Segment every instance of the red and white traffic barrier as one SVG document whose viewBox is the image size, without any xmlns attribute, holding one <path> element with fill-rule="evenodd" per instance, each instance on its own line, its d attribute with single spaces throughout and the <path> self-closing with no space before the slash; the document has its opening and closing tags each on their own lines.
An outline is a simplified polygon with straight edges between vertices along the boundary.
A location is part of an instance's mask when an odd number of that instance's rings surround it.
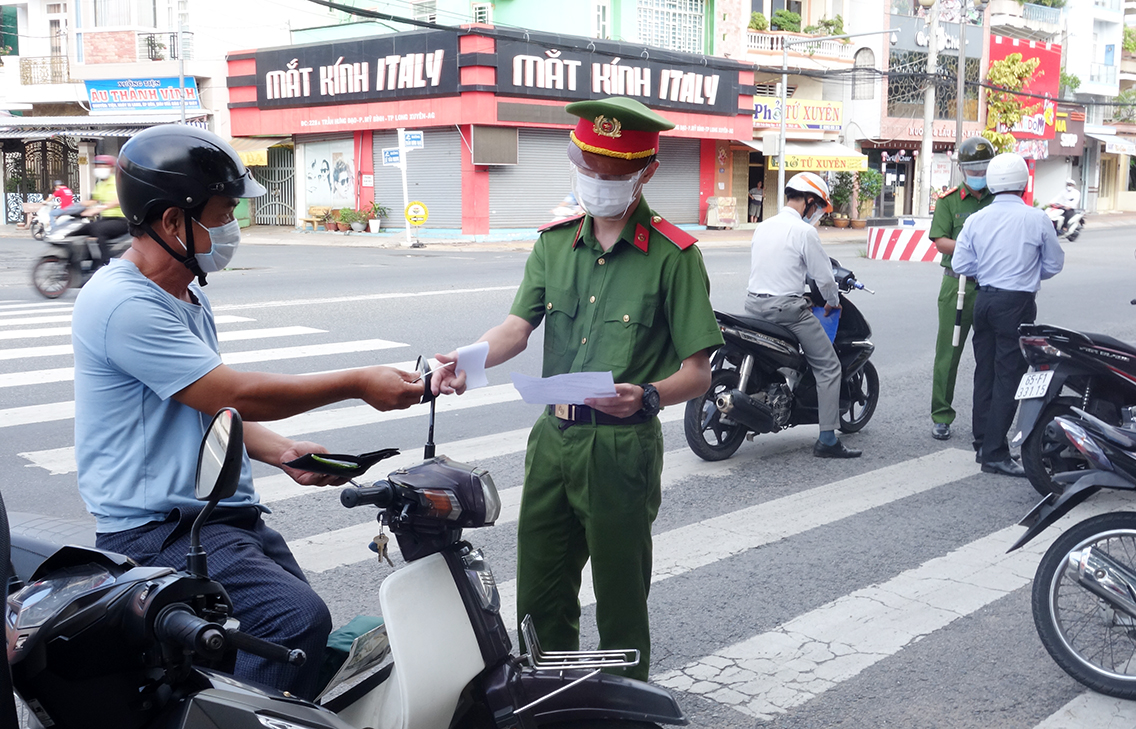
<svg viewBox="0 0 1136 729">
<path fill-rule="evenodd" d="M 927 235 L 930 221 L 917 221 L 916 226 L 901 226 L 871 227 L 867 229 L 868 233 L 867 256 L 872 259 L 882 260 L 936 262 L 941 259 L 941 255 Z"/>
</svg>

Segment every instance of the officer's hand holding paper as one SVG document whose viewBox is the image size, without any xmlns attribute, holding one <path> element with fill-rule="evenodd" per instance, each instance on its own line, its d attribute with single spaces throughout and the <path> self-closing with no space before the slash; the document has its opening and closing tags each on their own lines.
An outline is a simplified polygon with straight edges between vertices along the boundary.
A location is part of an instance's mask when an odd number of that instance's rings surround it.
<svg viewBox="0 0 1136 729">
<path fill-rule="evenodd" d="M 512 381 L 525 402 L 533 404 L 551 405 L 556 404 L 584 404 L 586 399 L 615 397 L 617 393 L 611 370 L 604 372 L 588 372 L 568 373 L 546 378 L 531 377 L 515 372 L 511 374 Z"/>
</svg>

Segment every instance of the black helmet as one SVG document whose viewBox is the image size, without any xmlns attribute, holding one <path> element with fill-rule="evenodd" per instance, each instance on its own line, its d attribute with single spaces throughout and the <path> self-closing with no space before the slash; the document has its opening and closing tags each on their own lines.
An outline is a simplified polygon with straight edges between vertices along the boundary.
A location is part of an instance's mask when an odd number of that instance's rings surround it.
<svg viewBox="0 0 1136 729">
<path fill-rule="evenodd" d="M 199 209 L 213 196 L 220 195 L 235 198 L 254 198 L 266 193 L 265 188 L 253 178 L 232 147 L 215 134 L 195 127 L 169 124 L 148 128 L 130 139 L 123 147 L 119 155 L 116 182 L 119 202 L 122 212 L 130 223 L 140 226 L 154 207 L 176 207 L 187 210 Z"/>
<path fill-rule="evenodd" d="M 983 136 L 975 136 L 963 140 L 957 151 L 956 158 L 961 168 L 976 167 L 983 168 L 996 154 L 993 144 Z"/>
</svg>

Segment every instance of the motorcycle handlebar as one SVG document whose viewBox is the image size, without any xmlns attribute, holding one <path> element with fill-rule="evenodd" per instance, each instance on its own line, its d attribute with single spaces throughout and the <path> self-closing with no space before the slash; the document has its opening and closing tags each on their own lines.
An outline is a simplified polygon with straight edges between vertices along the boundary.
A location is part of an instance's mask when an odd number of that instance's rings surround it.
<svg viewBox="0 0 1136 729">
<path fill-rule="evenodd" d="M 222 627 L 198 617 L 186 605 L 170 605 L 158 616 L 154 626 L 156 637 L 163 643 L 173 644 L 207 657 L 217 655 L 224 650 L 226 641 L 225 633 Z"/>
<path fill-rule="evenodd" d="M 268 660 L 285 663 L 295 666 L 302 666 L 306 660 L 306 653 L 299 649 L 292 649 L 260 639 L 248 634 L 235 630 L 227 630 L 226 634 L 232 646 L 238 649 Z"/>
<path fill-rule="evenodd" d="M 371 487 L 345 488 L 340 493 L 341 504 L 347 508 L 353 508 L 362 505 L 370 505 L 385 508 L 391 504 L 394 496 L 394 491 L 388 481 L 376 481 Z"/>
</svg>

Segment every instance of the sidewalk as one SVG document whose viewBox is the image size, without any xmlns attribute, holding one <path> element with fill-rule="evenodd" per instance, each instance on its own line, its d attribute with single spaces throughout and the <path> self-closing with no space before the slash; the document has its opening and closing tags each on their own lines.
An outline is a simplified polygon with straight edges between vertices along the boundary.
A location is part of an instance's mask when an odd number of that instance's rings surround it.
<svg viewBox="0 0 1136 729">
<path fill-rule="evenodd" d="M 384 248 L 405 248 L 405 232 L 400 229 L 376 234 L 351 232 L 301 231 L 296 228 L 281 226 L 251 226 L 242 230 L 242 243 L 249 245 L 303 245 L 337 247 Z M 477 240 L 439 237 L 421 238 L 424 248 L 444 248 L 457 251 L 484 250 L 530 250 L 536 235 L 527 236 L 525 231 L 499 230 Z M 699 240 L 699 246 L 703 248 L 748 247 L 752 238 L 753 228 L 721 230 L 687 226 L 687 230 Z M 1095 213 L 1088 216 L 1087 225 L 1088 229 L 1105 228 L 1136 227 L 1136 212 Z M 827 245 L 867 243 L 866 231 L 821 226 L 819 232 L 822 243 Z M 30 233 L 13 225 L 0 225 L 0 237 L 31 239 Z"/>
</svg>

